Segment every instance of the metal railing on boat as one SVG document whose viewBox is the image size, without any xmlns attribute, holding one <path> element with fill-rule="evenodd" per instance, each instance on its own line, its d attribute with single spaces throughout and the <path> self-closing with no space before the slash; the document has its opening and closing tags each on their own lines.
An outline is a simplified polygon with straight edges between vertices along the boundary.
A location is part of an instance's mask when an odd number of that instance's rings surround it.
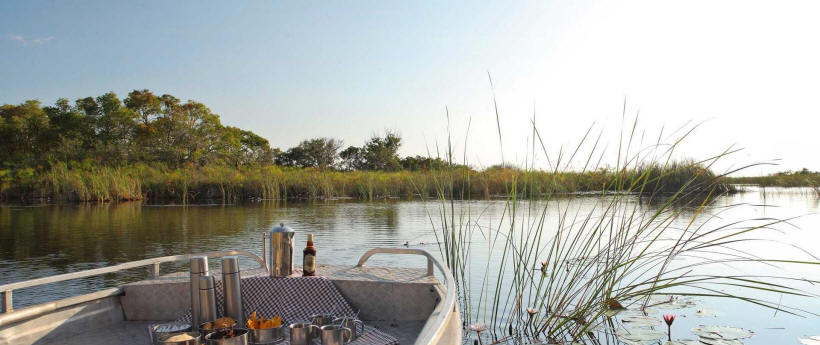
<svg viewBox="0 0 820 345">
<path fill-rule="evenodd" d="M 120 288 L 111 288 L 80 296 L 71 297 L 52 302 L 40 304 L 19 310 L 13 310 L 13 291 L 42 285 L 118 272 L 147 266 L 151 266 L 151 277 L 158 277 L 160 273 L 160 264 L 169 262 L 188 261 L 191 256 L 206 256 L 210 258 L 217 258 L 225 256 L 242 256 L 251 258 L 265 268 L 265 261 L 257 255 L 246 251 L 229 250 L 231 251 L 219 251 L 196 254 L 175 255 L 134 261 L 116 265 L 40 278 L 0 285 L 0 294 L 2 294 L 2 314 L 0 314 L 0 326 L 35 317 L 64 307 L 115 295 L 121 293 Z"/>
</svg>

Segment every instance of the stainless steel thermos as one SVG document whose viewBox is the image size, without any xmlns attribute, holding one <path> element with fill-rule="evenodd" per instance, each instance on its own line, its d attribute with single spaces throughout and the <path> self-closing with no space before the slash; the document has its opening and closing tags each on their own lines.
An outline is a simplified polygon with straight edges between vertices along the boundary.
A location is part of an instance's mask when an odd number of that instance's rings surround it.
<svg viewBox="0 0 820 345">
<path fill-rule="evenodd" d="M 215 284 L 213 276 L 201 276 L 199 279 L 199 302 L 200 307 L 199 322 L 202 323 L 213 321 L 217 319 L 217 314 L 215 292 Z"/>
<path fill-rule="evenodd" d="M 225 315 L 241 322 L 244 318 L 242 307 L 240 280 L 239 260 L 237 256 L 227 256 L 222 258 L 222 276 L 224 296 L 224 309 Z"/>
<path fill-rule="evenodd" d="M 286 226 L 282 222 L 279 226 L 275 227 L 269 231 L 267 235 L 269 242 L 269 270 L 271 275 L 275 277 L 285 277 L 291 275 L 293 271 L 294 236 L 295 232 L 291 228 Z"/>
<path fill-rule="evenodd" d="M 209 273 L 207 257 L 205 256 L 194 256 L 190 258 L 190 290 L 191 300 L 192 322 L 192 331 L 198 331 L 198 327 L 200 324 L 212 320 L 201 320 L 199 317 L 200 313 L 199 288 L 200 276 L 207 276 Z"/>
</svg>

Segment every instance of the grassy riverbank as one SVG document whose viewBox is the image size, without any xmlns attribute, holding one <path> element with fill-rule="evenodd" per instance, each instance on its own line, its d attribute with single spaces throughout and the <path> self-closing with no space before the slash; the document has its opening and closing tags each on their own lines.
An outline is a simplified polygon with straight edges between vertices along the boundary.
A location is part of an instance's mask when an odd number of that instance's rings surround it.
<svg viewBox="0 0 820 345">
<path fill-rule="evenodd" d="M 749 184 L 758 185 L 764 187 L 811 187 L 816 188 L 820 187 L 820 172 L 813 172 L 803 169 L 805 170 L 794 172 L 781 172 L 765 176 L 739 177 L 728 178 L 726 182 L 736 184 Z"/>
<path fill-rule="evenodd" d="M 440 193 L 442 180 L 454 185 L 447 189 L 446 197 L 460 199 L 481 199 L 506 196 L 513 190 L 524 199 L 551 194 L 622 190 L 640 190 L 644 193 L 666 193 L 678 191 L 687 182 L 689 189 L 707 192 L 717 184 L 720 192 L 728 190 L 713 173 L 693 163 L 679 163 L 665 167 L 648 167 L 623 171 L 599 170 L 584 172 L 558 172 L 530 171 L 508 168 L 492 168 L 479 171 L 461 166 L 450 168 L 413 171 L 342 171 L 305 168 L 287 168 L 274 165 L 251 167 L 206 166 L 170 169 L 166 167 L 140 164 L 124 167 L 96 167 L 70 168 L 63 163 L 46 170 L 22 169 L 18 170 L 0 170 L 0 195 L 5 200 L 50 199 L 56 201 L 101 201 L 140 200 L 183 203 L 210 200 L 233 202 L 252 199 L 314 199 L 351 198 L 365 200 L 421 196 L 434 197 Z M 635 187 L 639 180 L 646 185 Z M 650 178 L 641 179 L 644 174 Z"/>
</svg>

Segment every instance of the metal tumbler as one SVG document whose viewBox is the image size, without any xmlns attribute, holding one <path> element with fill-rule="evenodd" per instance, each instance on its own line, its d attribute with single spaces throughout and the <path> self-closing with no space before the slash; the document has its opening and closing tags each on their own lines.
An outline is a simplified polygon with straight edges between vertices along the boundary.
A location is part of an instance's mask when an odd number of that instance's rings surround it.
<svg viewBox="0 0 820 345">
<path fill-rule="evenodd" d="M 358 338 L 363 335 L 365 331 L 364 324 L 362 321 L 354 317 L 341 317 L 333 320 L 331 324 L 341 325 L 342 327 L 350 329 L 352 334 L 350 341 L 352 341 Z"/>
<path fill-rule="evenodd" d="M 199 291 L 199 279 L 201 276 L 205 276 L 209 274 L 207 256 L 192 256 L 190 259 L 190 293 L 191 299 L 192 325 L 193 331 L 198 331 L 198 325 L 206 321 L 212 321 L 210 320 L 203 320 L 199 319 L 200 312 Z"/>
<path fill-rule="evenodd" d="M 318 329 L 318 327 L 312 324 L 308 323 L 295 323 L 289 325 L 290 341 L 290 345 L 312 345 L 312 339 L 314 336 L 314 330 Z"/>
<path fill-rule="evenodd" d="M 222 271 L 224 299 L 224 303 L 223 304 L 225 315 L 240 322 L 245 319 L 244 318 L 241 295 L 241 287 L 240 276 L 239 261 L 237 256 L 227 256 L 222 258 Z"/>
<path fill-rule="evenodd" d="M 314 336 L 319 338 L 320 334 L 320 327 L 331 324 L 333 323 L 334 317 L 332 314 L 314 314 L 309 317 L 312 324 L 319 328 L 314 329 Z"/>
<path fill-rule="evenodd" d="M 343 345 L 351 341 L 352 335 L 351 329 L 339 326 L 334 324 L 335 325 L 330 325 L 322 326 L 320 331 L 321 335 L 321 341 L 322 345 Z"/>
</svg>

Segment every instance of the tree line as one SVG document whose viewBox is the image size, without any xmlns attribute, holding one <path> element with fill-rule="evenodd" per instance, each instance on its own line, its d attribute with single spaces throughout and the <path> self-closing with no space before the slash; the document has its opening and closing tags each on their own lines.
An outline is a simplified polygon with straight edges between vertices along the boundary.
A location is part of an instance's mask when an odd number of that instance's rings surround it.
<svg viewBox="0 0 820 345">
<path fill-rule="evenodd" d="M 203 104 L 192 100 L 184 102 L 174 96 L 166 94 L 158 96 L 148 90 L 133 90 L 123 101 L 112 91 L 97 97 L 84 97 L 72 102 L 62 97 L 51 106 L 42 106 L 39 101 L 30 100 L 18 105 L 6 104 L 0 107 L 0 168 L 8 169 L 29 168 L 47 168 L 58 162 L 83 167 L 102 166 L 124 166 L 135 163 L 162 164 L 169 167 L 223 165 L 236 167 L 273 164 L 290 167 L 346 170 L 368 170 L 389 171 L 441 168 L 447 165 L 442 159 L 417 156 L 400 158 L 398 154 L 402 139 L 396 132 L 386 131 L 383 136 L 375 135 L 361 146 L 350 146 L 343 149 L 343 140 L 331 138 L 316 138 L 302 141 L 296 146 L 283 150 L 271 147 L 268 140 L 250 131 L 222 124 L 219 117 Z"/>
</svg>

